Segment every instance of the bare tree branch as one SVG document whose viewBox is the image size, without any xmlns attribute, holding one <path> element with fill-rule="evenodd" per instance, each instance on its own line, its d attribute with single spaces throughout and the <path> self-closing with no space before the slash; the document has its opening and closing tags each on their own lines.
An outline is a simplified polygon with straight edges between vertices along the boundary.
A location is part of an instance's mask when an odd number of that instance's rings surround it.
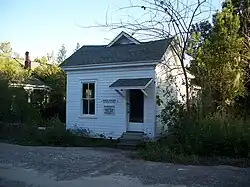
<svg viewBox="0 0 250 187">
<path fill-rule="evenodd" d="M 185 78 L 186 92 L 186 100 L 187 108 L 189 108 L 189 82 L 184 62 L 187 48 L 191 33 L 192 25 L 207 19 L 211 16 L 212 9 L 211 0 L 194 0 L 190 3 L 190 1 L 176 0 L 143 0 L 138 4 L 133 4 L 131 0 L 130 1 L 129 6 L 123 7 L 118 9 L 118 13 L 128 10 L 134 10 L 144 12 L 136 18 L 133 18 L 133 16 L 129 15 L 126 21 L 121 20 L 120 22 L 113 22 L 109 24 L 107 20 L 105 24 L 84 27 L 82 28 L 105 27 L 111 30 L 124 29 L 128 31 L 134 35 L 139 35 L 143 40 L 162 39 L 172 37 L 174 37 L 173 43 L 171 43 L 171 48 L 180 62 L 182 71 Z M 106 19 L 108 17 L 106 14 Z"/>
</svg>

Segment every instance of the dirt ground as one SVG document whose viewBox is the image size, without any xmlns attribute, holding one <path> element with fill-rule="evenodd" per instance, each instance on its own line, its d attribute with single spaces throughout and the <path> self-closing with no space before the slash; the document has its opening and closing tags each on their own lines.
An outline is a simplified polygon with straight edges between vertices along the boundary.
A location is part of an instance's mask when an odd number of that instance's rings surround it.
<svg viewBox="0 0 250 187">
<path fill-rule="evenodd" d="M 34 147 L 13 145 L 0 143 L 0 187 L 58 187 L 64 187 L 68 186 L 77 187 L 86 187 L 90 186 L 99 187 L 152 187 L 163 187 L 173 186 L 177 187 L 196 186 L 231 186 L 250 187 L 250 168 L 240 168 L 229 166 L 189 166 L 161 163 L 149 162 L 141 160 L 133 160 L 128 157 L 129 152 L 116 149 L 90 148 Z"/>
</svg>

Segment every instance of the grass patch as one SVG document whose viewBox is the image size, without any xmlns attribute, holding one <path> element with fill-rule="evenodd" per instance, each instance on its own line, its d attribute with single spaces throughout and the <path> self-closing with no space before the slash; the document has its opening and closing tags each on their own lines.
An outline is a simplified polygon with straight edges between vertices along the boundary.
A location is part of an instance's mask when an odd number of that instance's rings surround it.
<svg viewBox="0 0 250 187">
<path fill-rule="evenodd" d="M 9 125 L 2 126 L 0 133 L 0 141 L 8 143 L 31 146 L 51 146 L 74 147 L 115 147 L 117 141 L 103 138 L 91 138 L 85 134 L 85 136 L 77 134 L 65 129 L 62 125 L 56 126 L 51 127 L 46 130 L 40 130 L 36 127 L 27 127 L 18 125 L 16 126 Z"/>
<path fill-rule="evenodd" d="M 229 157 L 211 156 L 204 156 L 190 155 L 181 153 L 177 153 L 172 150 L 169 149 L 167 145 L 162 145 L 162 144 L 158 142 L 154 142 L 152 143 L 146 143 L 142 148 L 138 149 L 136 155 L 134 155 L 134 158 L 143 159 L 149 161 L 163 162 L 170 163 L 189 165 L 205 165 L 209 166 L 220 165 L 228 165 L 240 167 L 250 167 L 250 159 L 248 158 L 233 158 Z"/>
</svg>

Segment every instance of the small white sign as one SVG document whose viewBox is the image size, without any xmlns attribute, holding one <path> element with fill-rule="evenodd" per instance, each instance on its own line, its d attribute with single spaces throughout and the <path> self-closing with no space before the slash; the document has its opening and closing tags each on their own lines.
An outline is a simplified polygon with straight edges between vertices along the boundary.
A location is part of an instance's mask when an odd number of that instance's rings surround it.
<svg viewBox="0 0 250 187">
<path fill-rule="evenodd" d="M 113 105 L 105 105 L 104 108 L 104 114 L 107 115 L 115 115 L 115 106 Z"/>
<path fill-rule="evenodd" d="M 118 101 L 115 99 L 103 99 L 103 101 L 101 102 L 106 103 L 116 103 Z"/>
</svg>

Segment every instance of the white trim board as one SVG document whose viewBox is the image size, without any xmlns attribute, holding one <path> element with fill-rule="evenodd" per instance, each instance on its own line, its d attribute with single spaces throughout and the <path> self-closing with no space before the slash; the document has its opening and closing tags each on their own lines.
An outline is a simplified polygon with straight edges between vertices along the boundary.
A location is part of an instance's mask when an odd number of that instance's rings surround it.
<svg viewBox="0 0 250 187">
<path fill-rule="evenodd" d="M 111 47 L 113 45 L 123 36 L 125 37 L 133 43 L 136 44 L 140 44 L 140 42 L 128 34 L 123 31 L 119 34 L 119 35 L 114 38 L 107 46 L 107 47 Z"/>
<path fill-rule="evenodd" d="M 112 68 L 129 67 L 135 67 L 146 66 L 157 65 L 160 61 L 155 60 L 151 60 L 149 61 L 135 61 L 130 63 L 124 62 L 119 63 L 105 64 L 101 64 L 79 65 L 75 66 L 61 67 L 64 71 L 82 70 L 99 69 L 108 68 Z"/>
</svg>

